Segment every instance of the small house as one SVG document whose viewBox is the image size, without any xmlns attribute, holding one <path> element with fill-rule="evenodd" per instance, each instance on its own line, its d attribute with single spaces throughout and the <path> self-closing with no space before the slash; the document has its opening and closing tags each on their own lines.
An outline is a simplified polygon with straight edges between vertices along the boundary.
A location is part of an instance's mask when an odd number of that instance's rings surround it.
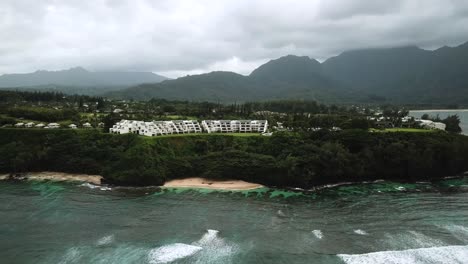
<svg viewBox="0 0 468 264">
<path fill-rule="evenodd" d="M 24 123 L 19 123 L 15 124 L 15 127 L 23 127 L 24 125 Z"/>
<path fill-rule="evenodd" d="M 56 123 L 50 123 L 44 128 L 55 129 L 60 128 L 60 124 Z"/>
<path fill-rule="evenodd" d="M 83 128 L 92 128 L 92 125 L 88 122 L 83 124 Z"/>
<path fill-rule="evenodd" d="M 77 129 L 77 126 L 74 124 L 70 124 L 68 127 L 72 129 Z"/>
<path fill-rule="evenodd" d="M 27 128 L 32 128 L 35 124 L 32 122 L 28 122 L 30 123 L 26 123 L 25 126 Z"/>
<path fill-rule="evenodd" d="M 439 122 L 435 122 L 431 120 L 426 120 L 420 119 L 422 120 L 418 120 L 419 123 L 421 127 L 428 129 L 433 129 L 444 130 L 446 129 L 446 125 L 443 123 Z"/>
</svg>

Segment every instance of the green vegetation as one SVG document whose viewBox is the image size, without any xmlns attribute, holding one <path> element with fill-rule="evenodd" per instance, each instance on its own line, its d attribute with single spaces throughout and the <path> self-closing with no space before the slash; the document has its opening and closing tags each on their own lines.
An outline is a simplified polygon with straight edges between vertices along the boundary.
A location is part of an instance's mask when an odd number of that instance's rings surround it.
<svg viewBox="0 0 468 264">
<path fill-rule="evenodd" d="M 446 126 L 446 131 L 452 132 L 455 133 L 461 133 L 462 131 L 461 127 L 460 126 L 460 119 L 458 115 L 450 115 L 445 118 L 446 119 L 441 119 L 438 115 L 434 117 L 427 114 L 421 115 L 421 119 L 430 120 L 434 121 L 435 122 L 441 122 L 445 124 Z"/>
<path fill-rule="evenodd" d="M 428 133 L 372 133 L 361 130 L 346 130 L 335 132 L 326 131 L 295 133 L 275 133 L 272 137 L 254 136 L 244 136 L 221 134 L 162 137 L 152 138 L 140 137 L 133 134 L 121 135 L 112 135 L 90 130 L 0 129 L 0 173 L 15 173 L 46 170 L 77 173 L 102 174 L 107 182 L 125 185 L 161 185 L 168 179 L 193 176 L 198 176 L 216 179 L 240 179 L 275 186 L 291 186 L 307 188 L 312 186 L 331 183 L 382 179 L 410 181 L 435 179 L 458 174 L 468 170 L 468 137 L 440 132 Z"/>
<path fill-rule="evenodd" d="M 80 118 L 77 111 L 73 109 L 62 109 L 58 110 L 54 109 L 38 107 L 17 107 L 15 108 L 11 108 L 7 110 L 8 115 L 12 117 L 47 122 L 54 122 L 66 120 L 76 120 Z"/>
<path fill-rule="evenodd" d="M 423 133 L 438 132 L 435 130 L 424 129 L 416 128 L 387 128 L 383 129 L 370 129 L 371 132 L 401 132 L 418 133 Z"/>
<path fill-rule="evenodd" d="M 237 102 L 285 99 L 306 99 L 329 103 L 372 103 L 427 104 L 436 106 L 447 105 L 467 105 L 468 97 L 468 75 L 466 71 L 468 67 L 468 43 L 451 48 L 446 47 L 432 51 L 428 51 L 415 47 L 408 47 L 362 50 L 345 52 L 322 63 L 310 58 L 289 55 L 268 62 L 253 71 L 248 77 L 231 72 L 213 72 L 206 74 L 188 76 L 155 84 L 144 84 L 118 91 L 108 93 L 107 96 L 122 99 L 146 100 L 157 97 L 173 100 L 190 100 L 232 103 Z"/>
</svg>

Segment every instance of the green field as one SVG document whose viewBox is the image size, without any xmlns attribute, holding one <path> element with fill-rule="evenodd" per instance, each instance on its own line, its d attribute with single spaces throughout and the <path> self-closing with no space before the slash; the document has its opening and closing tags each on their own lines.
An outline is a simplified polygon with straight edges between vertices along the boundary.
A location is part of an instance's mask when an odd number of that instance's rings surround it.
<svg viewBox="0 0 468 264">
<path fill-rule="evenodd" d="M 382 130 L 376 129 L 371 129 L 368 131 L 373 132 L 402 132 L 419 133 L 430 133 L 438 131 L 436 130 L 425 129 L 413 128 L 387 128 Z"/>
</svg>

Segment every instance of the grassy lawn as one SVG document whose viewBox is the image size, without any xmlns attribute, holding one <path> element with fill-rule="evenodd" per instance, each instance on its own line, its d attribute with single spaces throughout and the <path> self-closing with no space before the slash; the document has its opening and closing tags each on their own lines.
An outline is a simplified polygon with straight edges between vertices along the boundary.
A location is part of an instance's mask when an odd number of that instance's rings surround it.
<svg viewBox="0 0 468 264">
<path fill-rule="evenodd" d="M 166 117 L 167 119 L 174 120 L 184 119 L 187 120 L 198 120 L 198 118 L 194 116 L 189 116 L 173 115 L 167 115 L 163 117 Z"/>
<path fill-rule="evenodd" d="M 436 132 L 436 130 L 423 129 L 413 128 L 389 128 L 381 130 L 377 129 L 370 129 L 371 132 L 402 132 L 419 133 L 429 133 Z"/>
</svg>

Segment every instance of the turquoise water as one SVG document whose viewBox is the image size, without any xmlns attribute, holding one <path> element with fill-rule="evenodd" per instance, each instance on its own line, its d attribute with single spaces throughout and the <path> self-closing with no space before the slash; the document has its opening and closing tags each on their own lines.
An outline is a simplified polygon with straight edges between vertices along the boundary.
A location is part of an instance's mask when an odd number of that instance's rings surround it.
<svg viewBox="0 0 468 264">
<path fill-rule="evenodd" d="M 468 135 L 468 110 L 438 110 L 434 111 L 428 110 L 420 110 L 416 111 L 410 111 L 409 115 L 415 117 L 420 118 L 422 115 L 427 113 L 431 116 L 435 116 L 439 115 L 440 118 L 445 118 L 450 115 L 453 115 L 457 114 L 460 118 L 461 123 L 460 126 L 462 129 L 462 133 L 466 135 Z"/>
<path fill-rule="evenodd" d="M 406 184 L 382 182 L 321 188 L 311 192 L 292 192 L 265 188 L 249 192 L 220 192 L 186 189 L 130 188 L 98 188 L 88 184 L 40 182 L 0 182 L 0 263 L 468 263 L 468 178 L 447 180 L 435 183 Z"/>
</svg>

